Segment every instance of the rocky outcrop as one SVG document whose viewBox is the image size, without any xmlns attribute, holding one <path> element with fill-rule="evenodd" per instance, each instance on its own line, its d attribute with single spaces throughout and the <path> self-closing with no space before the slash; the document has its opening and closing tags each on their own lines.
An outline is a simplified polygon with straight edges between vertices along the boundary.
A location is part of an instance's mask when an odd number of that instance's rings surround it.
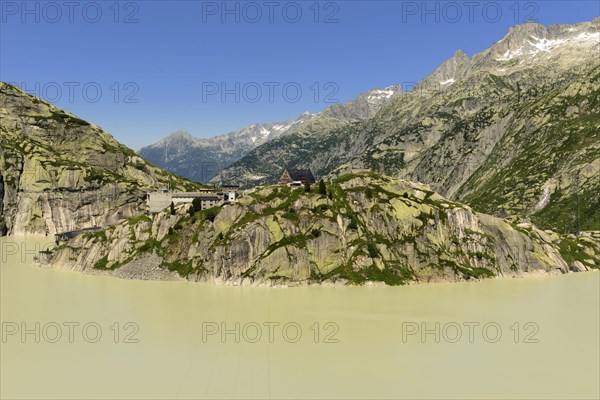
<svg viewBox="0 0 600 400">
<path fill-rule="evenodd" d="M 0 83 L 0 234 L 25 235 L 47 235 L 96 226 L 101 227 L 117 223 L 121 219 L 143 212 L 145 205 L 145 193 L 148 189 L 170 184 L 174 187 L 191 188 L 197 186 L 148 164 L 131 150 L 120 144 L 99 127 L 82 120 L 9 84 Z"/>
<path fill-rule="evenodd" d="M 444 62 L 433 72 L 416 85 L 415 90 L 417 92 L 434 92 L 439 91 L 465 77 L 469 73 L 472 66 L 472 61 L 465 53 L 458 49 L 453 56 Z"/>
<path fill-rule="evenodd" d="M 4 179 L 2 175 L 0 173 L 0 236 L 2 236 L 6 235 L 7 230 L 6 228 L 6 224 L 4 214 Z"/>
<path fill-rule="evenodd" d="M 81 235 L 57 248 L 45 265 L 91 272 L 98 270 L 112 271 L 117 276 L 133 276 L 149 279 L 155 278 L 160 267 L 164 271 L 176 271 L 188 280 L 199 281 L 265 284 L 290 284 L 331 282 L 357 284 L 378 281 L 393 285 L 417 282 L 452 281 L 540 273 L 558 274 L 600 267 L 600 236 L 565 237 L 551 231 L 542 231 L 527 223 L 516 223 L 472 211 L 470 207 L 443 198 L 425 185 L 378 175 L 371 172 L 360 172 L 343 176 L 327 184 L 327 194 L 284 186 L 271 186 L 247 191 L 239 202 L 189 215 L 186 205 L 178 206 L 176 216 L 164 211 L 151 218 L 141 217 L 127 220 L 102 232 Z M 142 261 L 151 256 L 152 267 Z"/>
</svg>

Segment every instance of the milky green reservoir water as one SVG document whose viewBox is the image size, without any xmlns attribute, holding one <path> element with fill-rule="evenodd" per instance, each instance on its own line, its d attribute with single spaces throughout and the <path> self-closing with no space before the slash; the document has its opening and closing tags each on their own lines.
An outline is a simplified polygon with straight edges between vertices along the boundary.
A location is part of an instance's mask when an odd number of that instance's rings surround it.
<svg viewBox="0 0 600 400">
<path fill-rule="evenodd" d="M 219 286 L 181 282 L 153 282 L 131 281 L 67 271 L 41 269 L 31 266 L 35 242 L 0 238 L 1 322 L 1 398 L 461 398 L 599 398 L 600 274 L 595 272 L 529 279 L 502 279 L 466 284 L 437 284 L 402 287 L 327 287 L 273 288 Z"/>
</svg>

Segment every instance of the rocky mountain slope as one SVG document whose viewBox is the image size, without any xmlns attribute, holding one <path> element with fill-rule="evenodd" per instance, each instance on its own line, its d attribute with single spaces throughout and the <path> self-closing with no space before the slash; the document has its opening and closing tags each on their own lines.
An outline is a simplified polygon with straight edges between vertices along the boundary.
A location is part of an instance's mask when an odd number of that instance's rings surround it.
<svg viewBox="0 0 600 400">
<path fill-rule="evenodd" d="M 260 146 L 219 174 L 214 180 L 240 180 L 264 184 L 276 182 L 284 167 L 309 167 L 319 176 L 337 176 L 357 168 L 366 168 L 398 177 L 426 183 L 442 195 L 469 204 L 479 211 L 502 216 L 526 216 L 542 227 L 570 231 L 600 229 L 600 51 L 600 17 L 592 21 L 571 25 L 546 26 L 530 23 L 515 27 L 501 40 L 488 49 L 470 58 L 459 51 L 409 92 L 396 96 L 371 118 L 340 126 L 326 126 L 310 132 L 298 131 Z"/>
<path fill-rule="evenodd" d="M 217 176 L 219 172 L 244 156 L 257 147 L 263 144 L 299 131 L 306 132 L 316 132 L 342 126 L 350 122 L 363 120 L 371 117 L 394 96 L 402 91 L 398 85 L 383 89 L 375 89 L 360 95 L 355 99 L 345 104 L 336 104 L 319 113 L 315 114 L 306 112 L 295 118 L 287 121 L 263 124 L 253 124 L 241 130 L 209 138 L 196 138 L 184 131 L 176 132 L 157 143 L 143 148 L 139 151 L 140 155 L 151 163 L 190 180 L 206 183 Z M 220 184 L 224 182 L 217 178 Z"/>
<path fill-rule="evenodd" d="M 304 123 L 313 118 L 314 114 L 306 112 L 291 120 L 277 123 L 261 124 L 254 124 L 235 132 L 209 138 L 197 138 L 184 131 L 175 132 L 157 143 L 140 149 L 138 154 L 151 163 L 180 176 L 194 181 L 206 183 L 216 175 L 219 171 L 237 161 L 254 148 L 268 141 L 292 132 Z"/>
<path fill-rule="evenodd" d="M 120 219 L 140 214 L 145 206 L 145 192 L 149 189 L 167 185 L 184 189 L 199 186 L 161 170 L 149 164 L 100 128 L 8 84 L 0 82 L 0 235 L 52 235 L 56 233 L 91 227 L 100 227 L 117 223 Z"/>
<path fill-rule="evenodd" d="M 600 266 L 600 237 L 599 233 L 563 236 L 551 231 L 542 231 L 527 223 L 517 224 L 473 211 L 470 207 L 442 198 L 425 185 L 391 178 L 370 172 L 358 172 L 345 175 L 328 183 L 325 192 L 313 187 L 311 191 L 285 186 L 269 186 L 248 191 L 238 202 L 188 215 L 187 205 L 178 206 L 176 215 L 166 212 L 147 217 L 130 218 L 100 233 L 82 235 L 58 247 L 44 265 L 96 273 L 107 273 L 126 278 L 157 279 L 174 279 L 176 273 L 192 281 L 281 284 L 317 283 L 330 282 L 358 284 L 381 282 L 392 285 L 419 282 L 464 280 L 531 273 L 564 273 L 570 271 L 582 271 Z"/>
</svg>

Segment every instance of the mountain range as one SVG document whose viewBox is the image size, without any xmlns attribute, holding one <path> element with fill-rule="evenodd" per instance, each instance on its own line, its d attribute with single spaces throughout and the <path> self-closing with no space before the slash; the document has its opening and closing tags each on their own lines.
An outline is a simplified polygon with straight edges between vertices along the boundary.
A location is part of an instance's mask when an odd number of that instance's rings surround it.
<svg viewBox="0 0 600 400">
<path fill-rule="evenodd" d="M 185 178 L 199 182 L 207 183 L 221 171 L 242 158 L 252 150 L 267 142 L 284 137 L 300 130 L 316 131 L 370 118 L 386 103 L 402 89 L 398 86 L 392 86 L 384 89 L 375 89 L 360 95 L 354 100 L 344 104 L 336 104 L 319 113 L 314 113 L 305 112 L 293 119 L 281 122 L 258 124 L 253 124 L 240 130 L 209 138 L 197 138 L 184 131 L 175 132 L 157 143 L 140 149 L 138 153 L 144 158 L 153 164 Z"/>
<path fill-rule="evenodd" d="M 508 34 L 488 49 L 471 57 L 459 51 L 409 91 L 392 97 L 370 118 L 356 119 L 343 124 L 320 124 L 319 129 L 308 129 L 317 119 L 294 132 L 261 145 L 219 173 L 211 182 L 234 181 L 250 186 L 277 182 L 284 168 L 309 168 L 320 177 L 334 177 L 358 169 L 368 169 L 396 177 L 425 183 L 444 196 L 470 205 L 479 211 L 501 216 L 527 217 L 542 227 L 570 231 L 600 228 L 600 136 L 600 19 L 569 25 L 546 26 L 530 22 L 512 28 Z"/>
<path fill-rule="evenodd" d="M 227 159 L 221 150 L 248 152 L 215 175 L 210 182 L 242 183 L 253 187 L 241 193 L 240 200 L 199 211 L 185 203 L 151 215 L 145 201 L 147 191 L 165 186 L 184 191 L 197 191 L 202 185 L 177 176 L 149 163 L 97 126 L 6 83 L 0 83 L 0 235 L 50 235 L 78 230 L 38 260 L 42 265 L 135 279 L 180 279 L 247 284 L 384 283 L 392 285 L 420 282 L 465 280 L 536 273 L 563 273 L 600 268 L 600 57 L 599 18 L 590 22 L 546 27 L 530 23 L 517 26 L 491 48 L 471 57 L 459 51 L 406 94 L 397 87 L 371 91 L 348 103 L 333 106 L 315 115 L 305 113 L 290 123 L 259 125 L 203 142 L 196 147 L 219 160 Z M 322 180 L 318 185 L 299 187 L 275 184 L 283 168 L 308 167 Z M 173 162 L 198 141 L 181 132 L 154 149 Z"/>
<path fill-rule="evenodd" d="M 155 144 L 140 149 L 138 153 L 148 161 L 171 172 L 194 181 L 203 182 L 208 182 L 221 170 L 241 158 L 251 150 L 264 143 L 292 132 L 304 123 L 313 118 L 314 114 L 306 112 L 291 120 L 277 123 L 253 124 L 238 131 L 210 138 L 197 138 L 185 131 L 177 131 Z"/>
</svg>

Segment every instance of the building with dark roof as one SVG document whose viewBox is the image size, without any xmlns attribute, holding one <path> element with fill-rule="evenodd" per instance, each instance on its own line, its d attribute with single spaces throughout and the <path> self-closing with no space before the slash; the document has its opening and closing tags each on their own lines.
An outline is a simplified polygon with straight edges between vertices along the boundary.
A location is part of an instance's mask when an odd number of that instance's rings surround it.
<svg viewBox="0 0 600 400">
<path fill-rule="evenodd" d="M 283 173 L 281 177 L 279 182 L 280 184 L 303 183 L 315 183 L 315 179 L 310 169 L 286 169 Z"/>
</svg>

